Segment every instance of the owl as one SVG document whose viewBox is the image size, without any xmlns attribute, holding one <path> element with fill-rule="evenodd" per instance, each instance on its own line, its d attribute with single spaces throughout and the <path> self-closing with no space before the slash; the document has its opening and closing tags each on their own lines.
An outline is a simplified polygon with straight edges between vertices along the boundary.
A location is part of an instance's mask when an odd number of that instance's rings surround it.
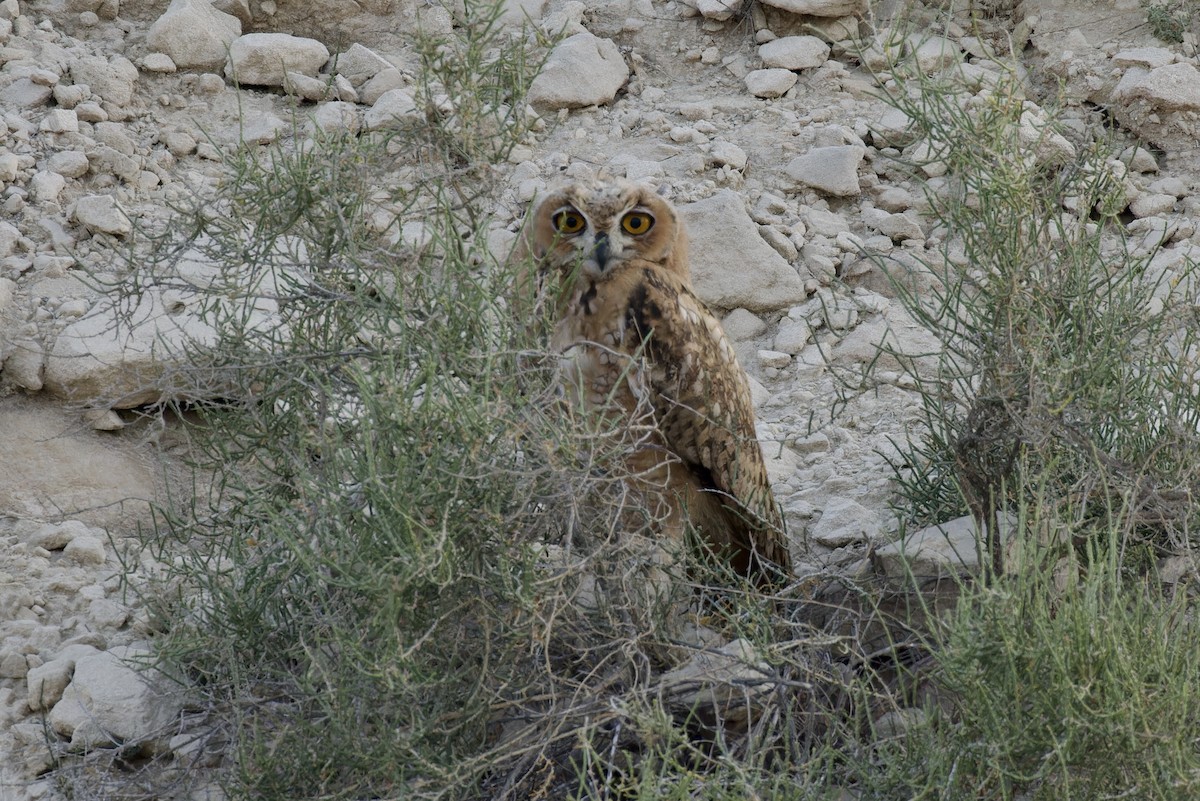
<svg viewBox="0 0 1200 801">
<path fill-rule="evenodd" d="M 627 470 L 667 536 L 682 541 L 690 529 L 709 552 L 761 586 L 790 576 L 791 564 L 782 517 L 771 493 L 761 448 L 756 436 L 748 381 L 719 323 L 692 289 L 685 229 L 673 206 L 649 187 L 621 180 L 570 185 L 543 198 L 529 215 L 508 259 L 518 275 L 516 308 L 529 312 L 541 303 L 554 316 L 550 347 L 559 356 L 564 387 L 588 412 L 615 416 L 628 444 Z"/>
</svg>

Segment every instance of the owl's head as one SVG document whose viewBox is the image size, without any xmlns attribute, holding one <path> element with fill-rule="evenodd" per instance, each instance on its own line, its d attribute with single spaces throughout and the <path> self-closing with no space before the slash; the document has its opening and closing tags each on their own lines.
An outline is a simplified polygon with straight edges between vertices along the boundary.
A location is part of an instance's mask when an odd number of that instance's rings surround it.
<svg viewBox="0 0 1200 801">
<path fill-rule="evenodd" d="M 580 270 L 584 275 L 597 278 L 613 275 L 634 261 L 647 261 L 673 271 L 682 271 L 680 277 L 687 281 L 686 241 L 682 225 L 673 207 L 650 187 L 623 180 L 598 183 L 576 183 L 547 195 L 538 205 L 526 227 L 529 249 L 544 269 Z"/>
</svg>

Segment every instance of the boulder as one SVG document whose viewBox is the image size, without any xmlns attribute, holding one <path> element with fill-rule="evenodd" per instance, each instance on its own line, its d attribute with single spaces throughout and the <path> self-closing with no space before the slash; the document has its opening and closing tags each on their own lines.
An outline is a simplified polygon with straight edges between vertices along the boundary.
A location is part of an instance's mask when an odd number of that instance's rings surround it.
<svg viewBox="0 0 1200 801">
<path fill-rule="evenodd" d="M 226 77 L 241 85 L 284 86 L 287 72 L 293 71 L 313 78 L 331 57 L 326 46 L 317 40 L 280 33 L 253 33 L 240 36 L 230 45 L 225 72 Z"/>
<path fill-rule="evenodd" d="M 757 226 L 749 216 L 742 198 L 734 191 L 725 189 L 704 200 L 682 205 L 678 209 L 689 235 L 692 273 L 697 295 L 708 304 L 721 309 L 743 308 L 752 312 L 773 311 L 799 303 L 807 297 L 803 281 L 799 273 L 759 236 Z"/>
<path fill-rule="evenodd" d="M 537 110 L 556 110 L 564 108 L 576 108 L 609 103 L 629 78 L 629 69 L 615 43 L 586 32 L 581 32 L 569 37 L 558 44 L 550 54 L 541 72 L 531 85 L 527 97 L 528 102 Z"/>
<path fill-rule="evenodd" d="M 219 11 L 207 0 L 173 0 L 166 10 L 151 26 L 147 34 L 147 47 L 151 50 L 169 56 L 175 67 L 183 69 L 218 70 L 225 64 L 230 46 L 241 34 L 241 22 L 237 17 Z"/>
</svg>

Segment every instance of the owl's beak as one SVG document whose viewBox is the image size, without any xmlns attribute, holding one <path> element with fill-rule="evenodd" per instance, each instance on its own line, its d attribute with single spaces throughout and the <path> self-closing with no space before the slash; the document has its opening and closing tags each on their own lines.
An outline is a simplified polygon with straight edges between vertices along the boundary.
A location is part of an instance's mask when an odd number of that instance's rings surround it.
<svg viewBox="0 0 1200 801">
<path fill-rule="evenodd" d="M 595 236 L 595 244 L 592 255 L 600 270 L 604 270 L 611 254 L 610 252 L 608 235 L 604 233 L 600 233 Z"/>
</svg>

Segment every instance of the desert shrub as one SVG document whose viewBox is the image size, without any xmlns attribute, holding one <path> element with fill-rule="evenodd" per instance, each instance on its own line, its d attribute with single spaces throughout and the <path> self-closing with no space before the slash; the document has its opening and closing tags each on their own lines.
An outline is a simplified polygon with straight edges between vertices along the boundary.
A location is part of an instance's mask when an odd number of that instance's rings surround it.
<svg viewBox="0 0 1200 801">
<path fill-rule="evenodd" d="M 896 81 L 888 99 L 908 115 L 923 146 L 915 171 L 936 163 L 946 176 L 930 182 L 926 198 L 940 250 L 923 264 L 927 280 L 913 284 L 910 270 L 894 270 L 896 294 L 916 322 L 937 338 L 942 348 L 931 368 L 931 356 L 893 353 L 919 387 L 927 433 L 901 444 L 898 471 L 902 513 L 912 525 L 939 522 L 970 511 L 994 535 L 1001 507 L 1036 501 L 1057 506 L 1072 538 L 1105 544 L 1110 527 L 1120 529 L 1119 548 L 1146 541 L 1163 550 L 1182 545 L 1196 523 L 1189 499 L 1197 485 L 1200 411 L 1195 390 L 1197 345 L 1193 326 L 1196 268 L 1190 260 L 1160 249 L 1171 233 L 1145 226 L 1128 238 L 1120 214 L 1126 203 L 1126 170 L 1107 140 L 1070 141 L 1051 113 L 1026 101 L 1017 76 L 995 72 L 980 84 L 958 75 L 942 83 L 920 76 Z M 998 537 L 991 537 L 992 569 L 1001 570 Z"/>
</svg>

